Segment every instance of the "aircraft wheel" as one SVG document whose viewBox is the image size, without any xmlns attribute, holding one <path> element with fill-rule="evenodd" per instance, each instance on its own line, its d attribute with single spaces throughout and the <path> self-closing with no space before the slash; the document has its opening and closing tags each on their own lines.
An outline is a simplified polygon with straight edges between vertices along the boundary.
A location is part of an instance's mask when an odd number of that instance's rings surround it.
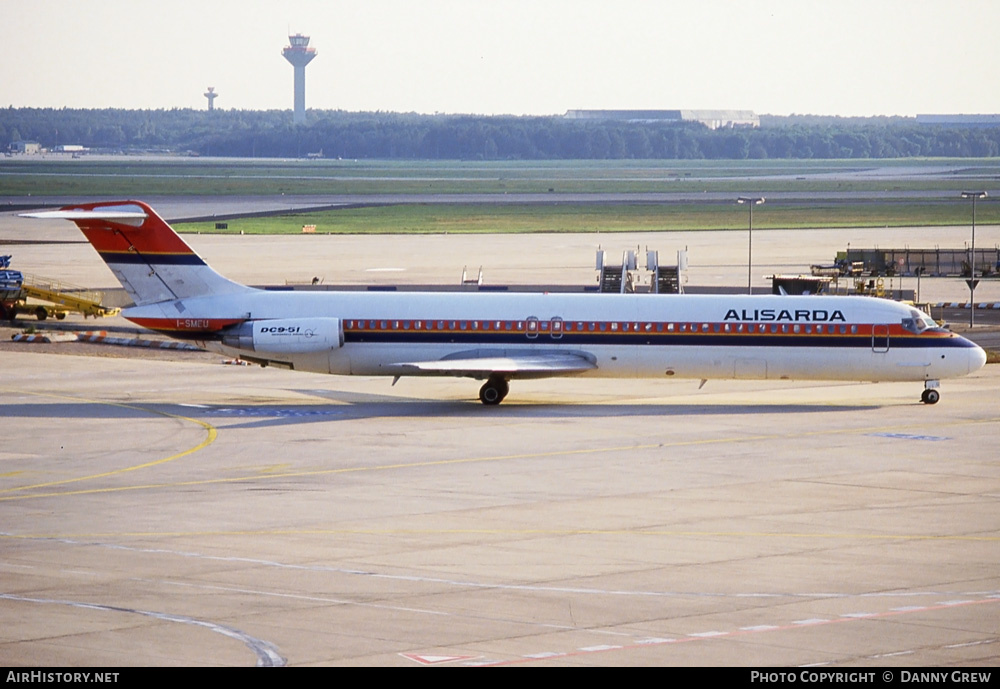
<svg viewBox="0 0 1000 689">
<path fill-rule="evenodd" d="M 509 386 L 506 380 L 499 378 L 490 378 L 481 388 L 479 394 L 481 402 L 485 405 L 498 405 L 506 396 L 509 390 Z"/>
<path fill-rule="evenodd" d="M 940 394 L 937 390 L 928 388 L 924 390 L 921 396 L 921 401 L 926 404 L 932 405 L 937 403 L 940 398 Z"/>
</svg>

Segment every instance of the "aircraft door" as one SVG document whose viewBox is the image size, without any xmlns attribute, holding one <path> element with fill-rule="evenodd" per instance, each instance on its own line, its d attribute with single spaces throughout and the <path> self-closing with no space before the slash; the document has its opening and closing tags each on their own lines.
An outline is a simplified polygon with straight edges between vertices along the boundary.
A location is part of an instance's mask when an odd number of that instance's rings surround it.
<svg viewBox="0 0 1000 689">
<path fill-rule="evenodd" d="M 889 325 L 874 325 L 872 336 L 872 350 L 876 353 L 884 353 L 888 352 L 890 344 L 889 329 Z"/>
<path fill-rule="evenodd" d="M 539 333 L 540 325 L 539 319 L 535 316 L 530 316 L 525 321 L 525 334 L 528 339 L 537 339 Z"/>
</svg>

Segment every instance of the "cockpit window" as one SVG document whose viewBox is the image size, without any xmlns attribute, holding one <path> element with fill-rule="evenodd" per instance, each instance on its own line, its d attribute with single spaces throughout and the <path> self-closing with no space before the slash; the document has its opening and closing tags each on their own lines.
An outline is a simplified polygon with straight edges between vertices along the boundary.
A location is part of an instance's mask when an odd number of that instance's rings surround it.
<svg viewBox="0 0 1000 689">
<path fill-rule="evenodd" d="M 914 309 L 910 311 L 910 317 L 901 319 L 901 323 L 904 329 L 915 334 L 919 334 L 929 328 L 936 327 L 936 323 L 927 315 L 918 310 Z"/>
</svg>

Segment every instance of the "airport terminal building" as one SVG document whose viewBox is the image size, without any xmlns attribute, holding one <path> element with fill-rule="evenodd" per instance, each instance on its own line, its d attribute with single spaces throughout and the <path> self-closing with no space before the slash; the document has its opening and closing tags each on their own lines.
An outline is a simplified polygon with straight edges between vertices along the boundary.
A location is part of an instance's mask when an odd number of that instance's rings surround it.
<svg viewBox="0 0 1000 689">
<path fill-rule="evenodd" d="M 728 128 L 760 128 L 759 116 L 752 111 L 744 110 L 568 110 L 564 117 L 568 119 L 608 120 L 648 123 L 656 122 L 677 123 L 697 122 L 711 129 Z"/>
</svg>

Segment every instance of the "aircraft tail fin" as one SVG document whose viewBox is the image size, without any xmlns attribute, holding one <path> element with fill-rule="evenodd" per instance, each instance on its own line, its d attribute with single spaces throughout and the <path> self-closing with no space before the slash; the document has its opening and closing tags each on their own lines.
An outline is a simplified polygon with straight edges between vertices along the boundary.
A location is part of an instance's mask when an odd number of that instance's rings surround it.
<svg viewBox="0 0 1000 689">
<path fill-rule="evenodd" d="M 74 221 L 112 271 L 136 304 L 141 305 L 207 295 L 233 293 L 252 289 L 224 277 L 215 271 L 154 211 L 147 204 L 137 201 L 116 201 L 65 206 L 61 210 L 24 214 L 26 218 L 61 218 Z"/>
</svg>

